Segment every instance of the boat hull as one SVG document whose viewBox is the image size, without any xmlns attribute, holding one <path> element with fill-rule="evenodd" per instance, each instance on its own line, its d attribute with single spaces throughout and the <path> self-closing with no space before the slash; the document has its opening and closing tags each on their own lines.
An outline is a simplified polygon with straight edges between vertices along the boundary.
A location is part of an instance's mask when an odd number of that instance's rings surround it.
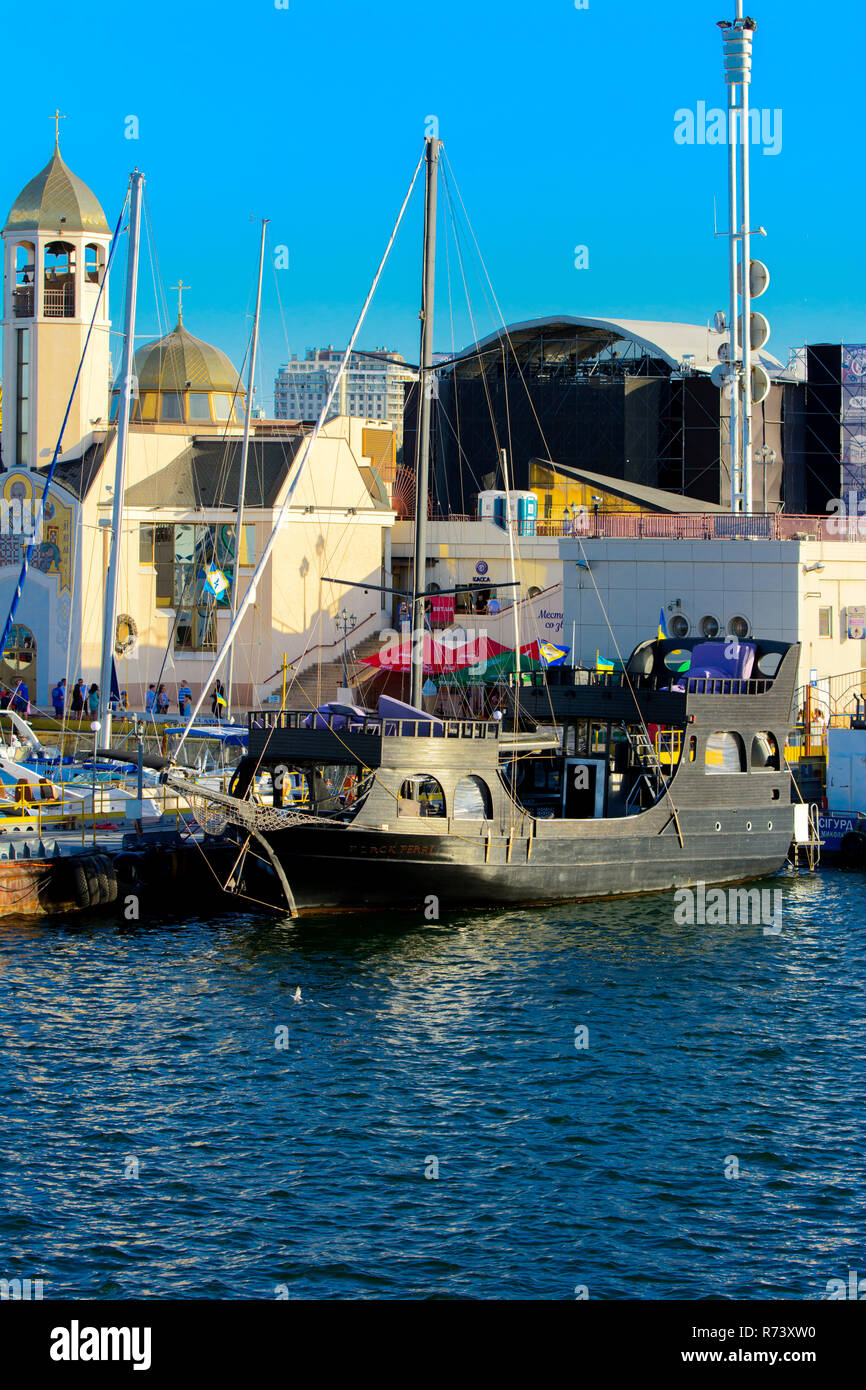
<svg viewBox="0 0 866 1390">
<path fill-rule="evenodd" d="M 682 847 L 676 832 L 628 838 L 627 848 L 619 837 L 583 835 L 567 840 L 546 841 L 524 836 L 467 839 L 458 835 L 401 834 L 356 830 L 294 829 L 267 836 L 286 876 L 299 912 L 352 911 L 379 909 L 427 910 L 434 897 L 439 907 L 494 907 L 586 900 L 664 891 L 688 885 L 746 881 L 776 874 L 785 863 L 791 843 L 791 829 L 780 816 L 778 830 L 757 834 L 690 832 L 685 825 Z M 256 887 L 272 901 L 279 901 L 280 890 L 276 875 L 258 862 L 250 870 L 266 879 Z"/>
</svg>

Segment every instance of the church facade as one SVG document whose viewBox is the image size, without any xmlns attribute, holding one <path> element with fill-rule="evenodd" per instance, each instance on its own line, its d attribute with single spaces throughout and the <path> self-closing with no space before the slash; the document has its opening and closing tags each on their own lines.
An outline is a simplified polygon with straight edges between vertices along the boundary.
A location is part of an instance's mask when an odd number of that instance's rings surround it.
<svg viewBox="0 0 866 1390">
<path fill-rule="evenodd" d="M 197 695 L 229 626 L 232 583 L 244 594 L 293 477 L 302 470 L 292 505 L 234 646 L 234 709 L 258 703 L 277 687 L 284 653 L 296 671 L 339 654 L 342 638 L 336 621 L 343 605 L 358 606 L 357 580 L 386 585 L 394 511 L 376 463 L 390 449 L 383 423 L 340 418 L 327 422 L 308 458 L 311 428 L 285 421 L 253 421 L 245 490 L 243 536 L 236 527 L 245 398 L 238 373 L 224 352 L 189 333 L 179 313 L 176 327 L 134 353 L 135 396 L 131 411 L 119 569 L 119 599 L 114 654 L 119 682 L 133 707 L 142 708 L 147 685 L 164 683 L 174 706 L 177 687 L 186 680 Z M 31 700 L 45 707 L 56 680 L 99 682 L 105 584 L 111 541 L 118 391 L 112 383 L 109 254 L 113 233 L 96 195 L 65 165 L 56 144 L 51 159 L 15 199 L 3 229 L 3 417 L 0 483 L 0 613 L 5 621 L 65 417 L 61 449 L 28 574 L 0 666 L 0 682 L 8 688 L 25 679 Z M 371 590 L 350 642 L 373 636 L 385 620 L 380 596 Z"/>
</svg>

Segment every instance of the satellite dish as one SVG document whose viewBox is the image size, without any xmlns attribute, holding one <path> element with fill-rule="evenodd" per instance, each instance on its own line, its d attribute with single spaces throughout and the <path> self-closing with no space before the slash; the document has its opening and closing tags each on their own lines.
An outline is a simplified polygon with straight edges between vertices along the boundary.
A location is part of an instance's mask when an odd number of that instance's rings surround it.
<svg viewBox="0 0 866 1390">
<path fill-rule="evenodd" d="M 765 400 L 769 394 L 771 382 L 768 374 L 765 368 L 759 364 L 754 364 L 751 369 L 752 400 L 754 404 L 759 404 Z"/>
<path fill-rule="evenodd" d="M 726 331 L 727 327 L 727 320 L 725 312 L 719 309 L 714 316 L 714 327 L 716 332 L 719 333 Z"/>
<path fill-rule="evenodd" d="M 710 378 L 714 386 L 718 389 L 722 390 L 734 375 L 734 373 L 730 365 L 726 363 L 721 363 L 712 369 Z"/>
<path fill-rule="evenodd" d="M 763 262 L 756 260 L 749 260 L 749 291 L 751 299 L 756 299 L 766 292 L 770 282 L 770 273 L 768 268 Z M 737 282 L 738 291 L 742 296 L 742 266 L 738 267 Z"/>
<path fill-rule="evenodd" d="M 770 325 L 766 317 L 761 312 L 751 312 L 750 317 L 750 344 L 753 351 L 761 350 L 767 342 L 770 336 Z"/>
</svg>

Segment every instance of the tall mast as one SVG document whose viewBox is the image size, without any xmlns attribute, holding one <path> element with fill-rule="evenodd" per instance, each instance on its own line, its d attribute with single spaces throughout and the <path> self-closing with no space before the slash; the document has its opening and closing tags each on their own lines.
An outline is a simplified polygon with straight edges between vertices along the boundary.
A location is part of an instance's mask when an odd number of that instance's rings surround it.
<svg viewBox="0 0 866 1390">
<path fill-rule="evenodd" d="M 426 593 L 427 511 L 429 484 L 429 462 L 433 350 L 437 189 L 438 164 L 441 141 L 430 136 L 426 140 L 426 168 L 420 362 L 419 384 L 420 402 L 416 478 L 410 703 L 420 707 L 423 684 L 423 640 L 425 628 L 424 597 Z"/>
<path fill-rule="evenodd" d="M 233 582 L 231 588 L 232 598 L 231 615 L 233 624 L 236 617 L 239 599 L 240 564 L 243 535 L 243 523 L 253 392 L 260 314 L 267 219 L 262 219 L 260 251 L 255 312 L 250 353 L 238 498 Z M 233 679 L 234 645 L 229 648 L 226 692 L 227 716 L 231 713 Z"/>
<path fill-rule="evenodd" d="M 733 514 L 743 509 L 743 481 L 740 463 L 739 419 L 740 409 L 740 390 L 738 374 L 739 347 L 738 298 L 737 292 L 738 236 L 739 229 L 737 217 L 738 192 L 737 179 L 737 124 L 738 104 L 736 84 L 731 83 L 728 87 L 729 126 L 728 131 L 729 252 L 729 348 L 728 361 L 730 374 L 727 379 L 729 403 L 729 429 L 731 508 Z"/>
<path fill-rule="evenodd" d="M 743 511 L 747 514 L 753 513 L 752 472 L 752 376 L 750 266 L 751 257 L 750 234 L 750 150 L 751 139 L 749 105 L 751 35 L 748 30 L 743 29 L 744 40 L 748 43 L 749 60 L 743 64 L 742 80 L 740 84 L 741 104 L 741 210 L 742 226 L 741 249 L 741 334 L 742 354 L 741 439 L 743 498 Z M 737 0 L 736 13 L 738 22 L 743 20 L 743 0 Z"/>
<path fill-rule="evenodd" d="M 141 201 L 144 177 L 136 168 L 130 178 L 129 238 L 126 281 L 124 333 L 118 412 L 115 473 L 111 526 L 112 530 L 109 566 L 106 580 L 103 621 L 102 659 L 99 695 L 99 719 L 102 726 L 102 743 L 109 748 L 111 739 L 111 711 L 109 706 L 116 628 L 118 586 L 130 414 L 133 390 L 134 342 L 139 251 Z"/>
</svg>

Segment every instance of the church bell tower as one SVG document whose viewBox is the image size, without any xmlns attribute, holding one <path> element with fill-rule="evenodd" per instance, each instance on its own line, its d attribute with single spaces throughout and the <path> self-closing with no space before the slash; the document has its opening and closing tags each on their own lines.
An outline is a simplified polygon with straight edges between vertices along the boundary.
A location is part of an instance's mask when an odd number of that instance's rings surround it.
<svg viewBox="0 0 866 1390">
<path fill-rule="evenodd" d="M 51 461 L 106 267 L 111 235 L 102 207 L 90 189 L 69 170 L 61 157 L 57 134 L 54 151 L 46 167 L 27 184 L 12 206 L 2 232 L 4 261 L 3 332 L 3 411 L 2 454 L 5 467 L 43 467 Z M 62 454 L 67 454 L 84 444 L 98 421 L 103 427 L 108 421 L 110 378 L 110 328 L 107 282 L 102 294 L 91 340 L 63 439 Z"/>
</svg>

